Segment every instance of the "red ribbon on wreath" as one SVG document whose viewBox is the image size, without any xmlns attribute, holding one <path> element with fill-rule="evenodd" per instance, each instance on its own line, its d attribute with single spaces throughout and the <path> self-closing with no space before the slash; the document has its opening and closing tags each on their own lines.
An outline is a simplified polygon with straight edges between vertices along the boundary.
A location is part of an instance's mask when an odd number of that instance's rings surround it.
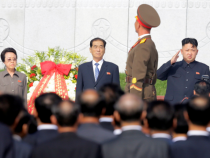
<svg viewBox="0 0 210 158">
<path fill-rule="evenodd" d="M 57 66 L 54 62 L 50 61 L 46 61 L 41 63 L 40 62 L 41 68 L 41 70 L 43 77 L 35 89 L 28 103 L 28 112 L 31 114 L 33 114 L 34 108 L 34 102 L 37 97 L 42 94 L 47 85 L 49 81 L 55 72 L 55 93 L 65 100 L 69 99 L 66 83 L 64 78 L 63 75 L 68 75 L 70 70 L 71 70 L 71 64 L 57 64 Z"/>
</svg>

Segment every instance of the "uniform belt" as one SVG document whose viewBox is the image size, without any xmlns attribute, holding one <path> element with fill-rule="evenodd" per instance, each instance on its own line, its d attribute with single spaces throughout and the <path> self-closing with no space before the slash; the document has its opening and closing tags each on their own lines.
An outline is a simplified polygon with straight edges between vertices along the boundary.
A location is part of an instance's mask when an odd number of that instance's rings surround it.
<svg viewBox="0 0 210 158">
<path fill-rule="evenodd" d="M 130 76 L 126 76 L 125 81 L 127 83 L 131 83 L 132 81 L 132 77 Z"/>
<path fill-rule="evenodd" d="M 153 80 L 149 78 L 145 78 L 144 81 L 144 83 L 148 84 L 153 85 Z"/>
<path fill-rule="evenodd" d="M 152 85 L 153 84 L 152 79 L 148 78 L 145 78 L 143 83 Z M 126 79 L 126 83 L 131 83 L 132 81 L 132 77 L 130 76 L 126 76 L 125 81 Z"/>
</svg>

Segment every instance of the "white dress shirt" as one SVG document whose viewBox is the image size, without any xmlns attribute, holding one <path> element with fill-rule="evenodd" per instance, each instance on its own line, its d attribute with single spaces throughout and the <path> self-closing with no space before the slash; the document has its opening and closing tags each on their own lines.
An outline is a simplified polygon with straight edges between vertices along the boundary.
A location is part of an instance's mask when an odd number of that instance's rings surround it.
<svg viewBox="0 0 210 158">
<path fill-rule="evenodd" d="M 21 141 L 23 139 L 18 135 L 14 134 L 13 137 L 14 140 Z"/>
<path fill-rule="evenodd" d="M 113 118 L 107 117 L 101 117 L 99 120 L 99 122 L 112 122 L 113 120 Z"/>
<path fill-rule="evenodd" d="M 95 63 L 96 63 L 93 59 L 92 61 L 93 69 L 94 77 L 95 79 L 95 70 L 96 66 Z M 98 64 L 99 73 L 100 71 L 103 63 L 103 59 L 98 62 L 99 66 Z"/>
<path fill-rule="evenodd" d="M 120 129 L 116 129 L 113 131 L 114 135 L 120 135 L 122 132 L 122 130 Z"/>
<path fill-rule="evenodd" d="M 122 127 L 122 131 L 134 130 L 138 130 L 141 131 L 142 127 L 139 125 L 127 125 L 129 126 L 124 126 Z"/>
<path fill-rule="evenodd" d="M 151 35 L 149 34 L 145 34 L 138 37 L 138 39 L 140 39 L 146 36 Z"/>
<path fill-rule="evenodd" d="M 195 130 L 191 130 L 187 132 L 187 135 L 190 136 L 209 136 L 209 133 L 206 131 Z"/>
<path fill-rule="evenodd" d="M 185 141 L 187 138 L 183 136 L 179 136 L 174 138 L 173 137 L 173 142 L 181 141 Z"/>
<path fill-rule="evenodd" d="M 207 127 L 206 129 L 210 134 L 210 127 Z"/>
<path fill-rule="evenodd" d="M 157 134 L 152 134 L 152 138 L 166 138 L 171 139 L 171 136 L 169 134 L 163 133 L 155 133 Z"/>
<path fill-rule="evenodd" d="M 59 128 L 55 125 L 51 124 L 45 124 L 43 125 L 39 125 L 37 128 L 37 130 L 56 130 Z"/>
</svg>

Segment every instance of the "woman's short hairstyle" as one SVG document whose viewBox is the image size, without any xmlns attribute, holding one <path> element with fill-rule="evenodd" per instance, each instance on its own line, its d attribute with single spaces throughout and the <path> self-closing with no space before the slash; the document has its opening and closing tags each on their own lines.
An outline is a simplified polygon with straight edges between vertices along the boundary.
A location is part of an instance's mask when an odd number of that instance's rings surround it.
<svg viewBox="0 0 210 158">
<path fill-rule="evenodd" d="M 17 59 L 17 54 L 15 49 L 13 48 L 6 48 L 2 51 L 1 56 L 2 63 L 3 62 L 5 62 L 5 55 L 7 52 L 11 52 L 15 54 Z"/>
</svg>

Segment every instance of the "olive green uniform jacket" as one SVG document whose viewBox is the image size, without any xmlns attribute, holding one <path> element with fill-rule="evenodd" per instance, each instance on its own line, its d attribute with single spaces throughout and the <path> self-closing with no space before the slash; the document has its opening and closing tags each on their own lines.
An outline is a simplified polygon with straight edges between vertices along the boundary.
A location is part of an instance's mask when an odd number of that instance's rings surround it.
<svg viewBox="0 0 210 158">
<path fill-rule="evenodd" d="M 156 74 L 158 62 L 158 53 L 156 49 L 156 47 L 153 41 L 152 40 L 150 35 L 140 38 L 137 44 L 133 46 L 128 54 L 128 56 L 126 64 L 126 70 L 127 76 L 133 77 L 132 78 L 132 82 L 131 83 L 127 83 L 125 88 L 125 92 L 128 93 L 136 94 L 137 95 L 144 100 L 149 101 L 155 100 L 156 98 L 156 91 L 154 86 L 156 82 Z M 152 82 L 150 84 L 146 82 L 145 83 L 145 79 L 151 79 Z"/>
</svg>

